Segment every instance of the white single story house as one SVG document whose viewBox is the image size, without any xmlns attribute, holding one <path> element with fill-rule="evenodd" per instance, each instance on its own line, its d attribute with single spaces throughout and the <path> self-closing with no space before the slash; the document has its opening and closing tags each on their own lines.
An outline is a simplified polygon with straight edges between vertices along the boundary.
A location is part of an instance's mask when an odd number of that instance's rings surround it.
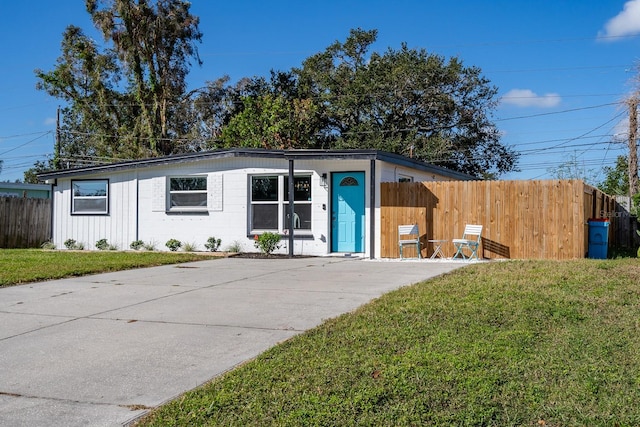
<svg viewBox="0 0 640 427">
<path fill-rule="evenodd" d="M 402 181 L 468 180 L 474 177 L 394 154 L 373 150 L 287 150 L 231 149 L 184 154 L 42 173 L 38 178 L 51 186 L 53 200 L 52 209 L 52 242 L 61 249 L 68 238 L 94 250 L 96 241 L 104 239 L 121 249 L 129 249 L 131 242 L 140 240 L 155 245 L 157 250 L 168 250 L 164 244 L 170 239 L 195 244 L 202 250 L 209 237 L 221 238 L 221 251 L 233 244 L 244 252 L 255 252 L 254 237 L 265 232 L 275 232 L 282 236 L 280 254 L 319 256 L 341 254 L 377 258 L 380 254 L 380 183 Z"/>
</svg>

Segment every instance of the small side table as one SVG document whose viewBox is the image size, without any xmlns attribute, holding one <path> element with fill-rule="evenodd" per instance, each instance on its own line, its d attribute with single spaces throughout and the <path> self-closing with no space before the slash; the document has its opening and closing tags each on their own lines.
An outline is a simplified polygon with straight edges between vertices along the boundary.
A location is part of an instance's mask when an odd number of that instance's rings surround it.
<svg viewBox="0 0 640 427">
<path fill-rule="evenodd" d="M 434 240 L 428 240 L 428 242 L 433 244 L 434 248 L 434 251 L 430 257 L 431 259 L 435 259 L 437 257 L 441 258 L 445 258 L 445 256 L 442 250 L 442 247 L 444 243 L 448 242 L 448 240 L 440 240 L 436 239 Z"/>
</svg>

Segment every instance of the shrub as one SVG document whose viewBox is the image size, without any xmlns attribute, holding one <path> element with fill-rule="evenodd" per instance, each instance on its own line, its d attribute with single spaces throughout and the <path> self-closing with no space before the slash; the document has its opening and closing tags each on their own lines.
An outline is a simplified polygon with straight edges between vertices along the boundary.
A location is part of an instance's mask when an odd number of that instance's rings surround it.
<svg viewBox="0 0 640 427">
<path fill-rule="evenodd" d="M 198 250 L 198 247 L 196 243 L 194 242 L 190 242 L 192 243 L 184 243 L 183 248 L 185 252 L 194 252 Z"/>
<path fill-rule="evenodd" d="M 170 251 L 177 251 L 182 245 L 182 244 L 179 240 L 175 239 L 171 238 L 173 239 L 169 239 L 165 244 L 166 247 L 170 249 Z"/>
<path fill-rule="evenodd" d="M 56 245 L 51 241 L 47 241 L 43 243 L 42 242 L 41 248 L 45 250 L 54 250 L 56 249 Z"/>
<path fill-rule="evenodd" d="M 105 250 L 109 249 L 109 245 L 107 239 L 103 238 L 103 239 L 98 240 L 95 245 L 95 247 L 99 250 Z"/>
<path fill-rule="evenodd" d="M 144 242 L 141 240 L 136 240 L 132 242 L 131 241 L 130 248 L 134 250 L 139 250 L 144 246 Z"/>
<path fill-rule="evenodd" d="M 217 239 L 214 237 L 209 237 L 207 241 L 204 246 L 209 251 L 213 252 L 217 251 L 221 244 L 221 239 Z"/>
<path fill-rule="evenodd" d="M 229 252 L 234 253 L 238 253 L 242 252 L 242 244 L 238 241 L 237 240 L 235 241 L 227 247 L 226 251 Z"/>
<path fill-rule="evenodd" d="M 80 242 L 77 242 L 73 239 L 67 239 L 64 243 L 65 247 L 70 250 L 83 250 L 84 248 L 84 244 Z"/>
<path fill-rule="evenodd" d="M 147 251 L 155 251 L 157 245 L 155 241 L 151 241 L 147 243 L 144 243 L 143 245 L 143 249 Z"/>
<path fill-rule="evenodd" d="M 256 248 L 259 248 L 262 253 L 268 256 L 274 251 L 280 247 L 280 235 L 276 233 L 268 232 L 258 236 L 257 234 L 254 238 L 254 244 Z"/>
</svg>

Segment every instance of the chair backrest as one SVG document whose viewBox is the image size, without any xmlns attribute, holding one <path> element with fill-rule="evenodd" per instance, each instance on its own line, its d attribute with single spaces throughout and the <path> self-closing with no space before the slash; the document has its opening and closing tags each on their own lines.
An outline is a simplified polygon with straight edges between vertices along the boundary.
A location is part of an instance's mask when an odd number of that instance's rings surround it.
<svg viewBox="0 0 640 427">
<path fill-rule="evenodd" d="M 412 224 L 414 225 L 402 225 L 398 226 L 398 236 L 400 240 L 402 236 L 413 235 L 417 238 L 419 234 L 418 224 Z"/>
<path fill-rule="evenodd" d="M 477 240 L 480 240 L 480 237 L 482 232 L 483 226 L 479 225 L 467 224 L 465 227 L 463 235 L 463 239 L 466 239 L 471 240 L 470 237 L 475 236 Z"/>
</svg>

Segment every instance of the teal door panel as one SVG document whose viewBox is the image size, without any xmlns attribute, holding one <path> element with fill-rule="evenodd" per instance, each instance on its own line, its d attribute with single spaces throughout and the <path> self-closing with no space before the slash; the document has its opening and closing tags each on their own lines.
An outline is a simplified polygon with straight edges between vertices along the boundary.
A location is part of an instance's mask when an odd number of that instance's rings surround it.
<svg viewBox="0 0 640 427">
<path fill-rule="evenodd" d="M 332 174 L 332 215 L 331 219 L 332 239 L 332 252 L 364 252 L 365 224 L 365 187 L 364 183 L 365 177 L 364 172 L 341 172 Z"/>
</svg>

